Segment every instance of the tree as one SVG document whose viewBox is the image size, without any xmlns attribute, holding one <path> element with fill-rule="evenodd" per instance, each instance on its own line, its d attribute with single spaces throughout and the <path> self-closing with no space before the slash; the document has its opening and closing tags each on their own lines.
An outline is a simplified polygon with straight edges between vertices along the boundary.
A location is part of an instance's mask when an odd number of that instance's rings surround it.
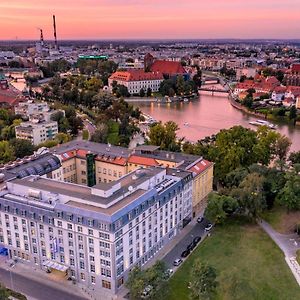
<svg viewBox="0 0 300 300">
<path fill-rule="evenodd" d="M 257 139 L 255 131 L 245 128 L 241 126 L 235 126 L 230 129 L 223 129 L 216 135 L 216 139 L 212 146 L 209 148 L 208 159 L 209 159 L 215 162 L 215 177 L 223 182 L 227 174 L 236 169 L 240 167 L 246 167 L 256 162 L 257 158 L 253 154 L 253 148 L 257 143 Z"/>
<path fill-rule="evenodd" d="M 15 158 L 14 154 L 14 150 L 12 146 L 10 145 L 8 141 L 0 141 L 0 163 L 4 164 L 5 163 L 10 162 L 8 161 L 13 161 Z"/>
<path fill-rule="evenodd" d="M 145 277 L 143 272 L 140 268 L 136 266 L 129 272 L 129 274 L 127 282 L 126 281 L 125 286 L 129 289 L 130 297 L 131 300 L 140 299 L 141 294 L 143 291 L 146 285 L 146 282 Z"/>
<path fill-rule="evenodd" d="M 23 158 L 24 156 L 28 156 L 33 154 L 34 150 L 34 146 L 33 145 L 29 140 L 19 139 L 14 139 L 10 141 L 10 143 L 14 150 L 15 157 L 18 158 Z"/>
<path fill-rule="evenodd" d="M 264 177 L 257 173 L 251 173 L 245 177 L 245 178 L 241 183 L 238 188 L 232 189 L 231 196 L 232 196 L 238 199 L 240 210 L 246 215 L 253 219 L 260 215 L 262 211 L 266 208 L 266 201 L 265 196 L 263 192 Z"/>
<path fill-rule="evenodd" d="M 58 141 L 58 144 L 62 144 L 68 142 L 72 139 L 70 135 L 65 133 L 59 132 L 61 133 L 56 134 L 55 139 L 56 140 Z"/>
<path fill-rule="evenodd" d="M 98 127 L 92 135 L 90 140 L 93 142 L 102 143 L 107 143 L 108 133 L 108 128 L 107 124 L 99 124 Z"/>
<path fill-rule="evenodd" d="M 149 142 L 150 144 L 159 146 L 161 150 L 178 151 L 180 151 L 180 146 L 178 142 L 177 143 L 177 139 L 176 130 L 177 132 L 179 128 L 176 123 L 172 121 L 169 121 L 164 124 L 160 122 L 151 127 L 150 126 L 149 138 Z"/>
<path fill-rule="evenodd" d="M 83 130 L 82 132 L 82 136 L 83 140 L 89 140 L 89 131 L 87 130 Z"/>
<path fill-rule="evenodd" d="M 238 203 L 237 200 L 229 196 L 216 194 L 217 193 L 212 193 L 209 195 L 207 207 L 205 211 L 205 217 L 212 222 L 218 224 L 223 224 L 227 217 L 233 213 L 238 207 Z"/>
<path fill-rule="evenodd" d="M 258 158 L 257 161 L 260 162 L 265 165 L 269 165 L 272 159 L 274 159 L 276 152 L 276 147 L 279 137 L 280 139 L 280 134 L 277 132 L 268 128 L 267 126 L 260 126 L 257 131 L 256 133 L 257 139 L 257 143 L 253 148 L 254 155 Z"/>
<path fill-rule="evenodd" d="M 215 295 L 217 286 L 218 286 L 216 269 L 213 267 L 205 263 L 202 263 L 200 259 L 196 259 L 194 263 L 191 271 L 190 292 L 191 299 L 212 299 Z"/>
<path fill-rule="evenodd" d="M 293 152 L 290 154 L 289 159 L 292 163 L 293 165 L 298 164 L 300 164 L 300 151 L 296 152 Z"/>
<path fill-rule="evenodd" d="M 279 163 L 281 171 L 282 170 L 287 157 L 291 144 L 291 142 L 289 138 L 281 135 L 277 140 L 277 142 L 275 148 L 275 154 L 278 160 L 277 162 Z"/>
<path fill-rule="evenodd" d="M 152 93 L 152 89 L 150 87 L 148 88 L 146 93 L 147 97 L 151 97 Z"/>
<path fill-rule="evenodd" d="M 177 76 L 176 85 L 177 94 L 179 95 L 183 95 L 184 93 L 184 88 L 185 84 L 184 79 L 182 75 L 178 75 L 180 76 Z"/>
<path fill-rule="evenodd" d="M 294 104 L 290 109 L 289 115 L 289 119 L 291 120 L 295 120 L 297 117 L 297 110 Z"/>
<path fill-rule="evenodd" d="M 0 299 L 3 300 L 9 300 L 10 298 L 9 292 L 8 291 L 5 286 L 4 287 L 1 283 L 0 285 Z"/>
<path fill-rule="evenodd" d="M 145 92 L 143 88 L 141 88 L 139 94 L 140 97 L 144 97 L 145 96 Z"/>
<path fill-rule="evenodd" d="M 288 172 L 286 175 L 286 183 L 282 190 L 280 192 L 278 196 L 278 202 L 289 210 L 298 209 L 300 209 L 300 177 L 298 173 L 300 168 L 296 167 L 292 172 Z"/>
</svg>

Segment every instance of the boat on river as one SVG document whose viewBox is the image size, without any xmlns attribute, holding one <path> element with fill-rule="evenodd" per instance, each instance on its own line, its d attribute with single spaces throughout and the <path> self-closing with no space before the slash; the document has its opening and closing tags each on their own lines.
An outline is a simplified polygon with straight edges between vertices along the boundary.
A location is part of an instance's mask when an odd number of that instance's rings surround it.
<svg viewBox="0 0 300 300">
<path fill-rule="evenodd" d="M 264 120 L 258 120 L 260 119 L 254 121 L 250 121 L 249 124 L 256 126 L 266 126 L 271 129 L 275 129 L 274 130 L 278 128 L 278 126 L 269 122 Z"/>
</svg>

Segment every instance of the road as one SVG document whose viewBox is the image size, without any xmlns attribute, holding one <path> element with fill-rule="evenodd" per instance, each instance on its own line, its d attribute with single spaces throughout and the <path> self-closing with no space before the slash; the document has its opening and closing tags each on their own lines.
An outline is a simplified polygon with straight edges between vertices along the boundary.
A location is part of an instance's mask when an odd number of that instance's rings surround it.
<svg viewBox="0 0 300 300">
<path fill-rule="evenodd" d="M 88 130 L 89 134 L 90 138 L 91 136 L 94 132 L 95 132 L 96 128 L 97 127 L 88 121 L 85 120 L 83 121 L 85 129 Z"/>
<path fill-rule="evenodd" d="M 210 223 L 206 220 L 203 220 L 201 224 L 197 223 L 195 225 L 189 233 L 189 234 L 183 237 L 177 244 L 163 259 L 163 260 L 166 264 L 168 268 L 174 269 L 173 263 L 175 259 L 180 258 L 181 258 L 181 254 L 186 248 L 193 240 L 196 236 L 201 236 L 202 240 L 206 233 L 204 229 L 207 224 Z M 183 260 L 187 259 L 188 258 L 184 258 Z"/>
<path fill-rule="evenodd" d="M 52 300 L 56 299 L 65 300 L 86 300 L 86 298 L 70 293 L 63 289 L 65 287 L 58 288 L 43 283 L 13 272 L 9 272 L 7 269 L 0 268 L 0 282 L 4 284 L 7 287 L 39 300 Z M 13 286 L 10 284 L 13 283 Z"/>
</svg>

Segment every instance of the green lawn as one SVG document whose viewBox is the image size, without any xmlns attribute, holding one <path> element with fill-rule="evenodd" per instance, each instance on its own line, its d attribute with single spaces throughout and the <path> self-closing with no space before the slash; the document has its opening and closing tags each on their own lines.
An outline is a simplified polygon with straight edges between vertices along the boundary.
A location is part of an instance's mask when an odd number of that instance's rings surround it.
<svg viewBox="0 0 300 300">
<path fill-rule="evenodd" d="M 299 264 L 300 264 L 300 250 L 297 250 L 296 255 L 297 253 L 296 259 Z"/>
<path fill-rule="evenodd" d="M 299 225 L 300 215 L 300 211 L 292 211 L 288 212 L 285 208 L 279 206 L 275 206 L 275 207 L 268 211 L 265 211 L 262 217 L 266 221 L 277 231 L 281 233 L 286 234 L 293 233 L 295 228 L 298 223 Z"/>
<path fill-rule="evenodd" d="M 233 221 L 229 224 L 222 227 L 216 227 L 213 232 L 211 237 L 208 237 L 190 256 L 170 280 L 170 290 L 169 300 L 182 300 L 189 299 L 189 289 L 187 288 L 189 280 L 189 275 L 193 262 L 197 258 L 206 261 L 217 269 L 219 284 L 216 299 L 242 299 L 244 300 L 249 299 L 266 300 L 299 299 L 300 289 L 288 267 L 285 262 L 283 254 L 270 238 L 256 225 L 246 225 L 240 221 Z"/>
<path fill-rule="evenodd" d="M 108 129 L 109 127 L 108 134 L 108 139 L 107 139 L 109 143 L 113 145 L 117 145 L 119 141 L 119 125 L 118 123 L 113 121 L 109 121 L 108 124 Z"/>
</svg>

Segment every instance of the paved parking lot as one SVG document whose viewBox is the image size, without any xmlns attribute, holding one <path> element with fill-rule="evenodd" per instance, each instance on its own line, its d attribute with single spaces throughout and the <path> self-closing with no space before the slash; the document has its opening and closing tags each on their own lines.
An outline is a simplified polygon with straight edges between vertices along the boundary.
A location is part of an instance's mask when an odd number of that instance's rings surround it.
<svg viewBox="0 0 300 300">
<path fill-rule="evenodd" d="M 176 267 L 173 266 L 174 259 L 181 258 L 181 254 L 193 240 L 196 236 L 200 236 L 202 241 L 206 233 L 204 229 L 207 224 L 210 223 L 206 220 L 203 220 L 201 224 L 197 223 L 195 225 L 189 233 L 181 239 L 178 243 L 162 260 L 166 263 L 167 267 L 175 270 Z M 201 242 L 200 242 L 197 246 L 201 243 Z M 183 260 L 186 259 L 185 257 Z"/>
</svg>

